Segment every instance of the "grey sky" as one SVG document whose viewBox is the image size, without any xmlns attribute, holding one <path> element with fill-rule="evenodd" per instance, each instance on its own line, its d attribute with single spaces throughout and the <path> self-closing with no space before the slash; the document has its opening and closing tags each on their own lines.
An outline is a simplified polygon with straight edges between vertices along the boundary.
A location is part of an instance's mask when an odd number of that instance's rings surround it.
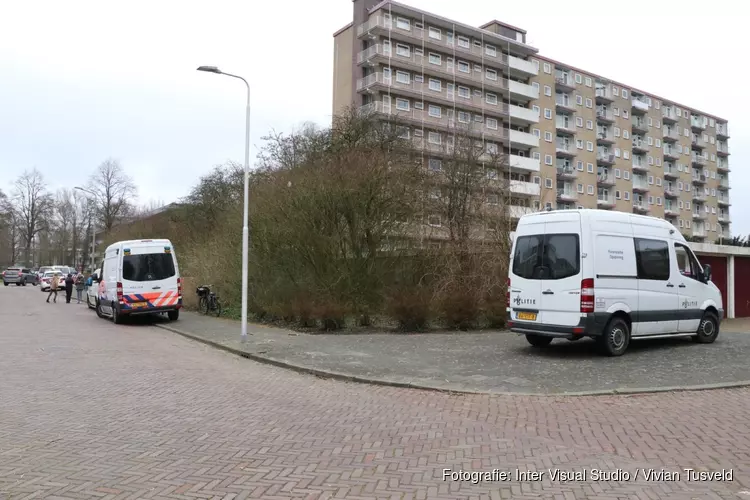
<svg viewBox="0 0 750 500">
<path fill-rule="evenodd" d="M 226 160 L 242 161 L 244 144 L 244 87 L 238 80 L 194 71 L 198 65 L 214 65 L 249 78 L 253 93 L 252 140 L 254 152 L 261 143 L 260 137 L 272 129 L 287 131 L 307 120 L 327 125 L 331 116 L 333 32 L 351 20 L 351 0 L 266 2 L 214 0 L 197 8 L 187 2 L 134 0 L 114 6 L 108 2 L 41 0 L 34 2 L 5 2 L 0 44 L 0 185 L 5 191 L 24 169 L 36 166 L 54 188 L 78 185 L 106 157 L 118 158 L 138 184 L 142 204 L 152 200 L 170 202 L 187 193 L 200 176 Z M 740 59 L 742 47 L 747 45 L 747 17 L 740 2 L 723 0 L 709 2 L 663 0 L 602 3 L 598 0 L 517 2 L 493 2 L 482 0 L 401 0 L 408 4 L 476 26 L 495 18 L 528 30 L 528 41 L 542 54 L 730 120 L 732 234 L 750 234 L 749 200 L 741 195 L 750 185 L 750 175 L 742 169 L 750 158 L 749 100 L 740 92 L 746 68 Z"/>
</svg>

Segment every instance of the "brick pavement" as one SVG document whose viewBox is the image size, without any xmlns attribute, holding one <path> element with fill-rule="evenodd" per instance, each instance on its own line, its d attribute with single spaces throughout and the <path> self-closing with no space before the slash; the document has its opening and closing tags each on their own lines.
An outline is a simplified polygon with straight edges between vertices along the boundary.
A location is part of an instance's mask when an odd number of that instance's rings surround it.
<svg viewBox="0 0 750 500">
<path fill-rule="evenodd" d="M 0 498 L 207 499 L 347 498 L 450 499 L 541 498 L 560 499 L 749 498 L 750 480 L 750 389 L 740 389 L 645 396 L 559 397 L 462 396 L 324 380 L 248 361 L 149 326 L 115 326 L 77 305 L 43 304 L 37 291 L 0 289 Z M 732 482 L 649 482 L 638 480 L 501 482 L 442 481 L 442 469 L 477 471 L 501 470 L 592 469 L 635 471 L 639 468 L 672 469 L 690 467 L 702 470 L 733 469 Z M 21 329 L 6 326 L 12 321 L 29 326 Z"/>
</svg>

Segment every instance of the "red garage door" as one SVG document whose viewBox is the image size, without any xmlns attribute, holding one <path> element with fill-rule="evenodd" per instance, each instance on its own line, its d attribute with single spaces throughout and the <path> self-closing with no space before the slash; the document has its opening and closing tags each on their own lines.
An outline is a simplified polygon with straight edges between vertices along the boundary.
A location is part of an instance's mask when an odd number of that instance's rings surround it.
<svg viewBox="0 0 750 500">
<path fill-rule="evenodd" d="M 722 256 L 717 256 L 697 255 L 698 259 L 702 266 L 710 263 L 712 270 L 712 275 L 711 279 L 720 290 L 725 312 L 725 318 L 728 311 L 727 292 L 727 258 Z"/>
<path fill-rule="evenodd" d="M 741 257 L 735 256 L 735 277 L 734 281 L 735 289 L 735 317 L 750 317 L 750 286 L 747 285 L 750 283 L 750 258 L 746 257 Z"/>
</svg>

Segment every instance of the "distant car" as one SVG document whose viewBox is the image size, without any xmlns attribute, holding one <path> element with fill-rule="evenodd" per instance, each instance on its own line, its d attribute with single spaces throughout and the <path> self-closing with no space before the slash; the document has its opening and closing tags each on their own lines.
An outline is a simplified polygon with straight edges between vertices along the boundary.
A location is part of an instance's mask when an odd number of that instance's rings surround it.
<svg viewBox="0 0 750 500">
<path fill-rule="evenodd" d="M 15 284 L 20 286 L 20 279 L 22 275 L 22 269 L 18 267 L 9 267 L 2 273 L 2 277 L 4 286 L 8 286 L 10 284 Z"/>
<path fill-rule="evenodd" d="M 88 307 L 92 309 L 96 309 L 96 305 L 98 289 L 98 282 L 93 282 L 87 289 L 86 294 L 86 298 Z M 97 277 L 101 276 L 101 268 L 94 270 L 93 276 Z"/>
<path fill-rule="evenodd" d="M 28 283 L 36 287 L 39 283 L 39 278 L 36 272 L 31 269 L 24 268 L 20 276 L 19 283 L 22 286 L 26 286 Z"/>
<path fill-rule="evenodd" d="M 46 292 L 50 291 L 50 285 L 53 277 L 56 273 L 59 277 L 58 290 L 64 289 L 65 285 L 64 283 L 65 275 L 61 272 L 57 270 L 51 270 L 46 272 L 41 280 L 40 284 L 40 288 L 42 292 Z"/>
</svg>

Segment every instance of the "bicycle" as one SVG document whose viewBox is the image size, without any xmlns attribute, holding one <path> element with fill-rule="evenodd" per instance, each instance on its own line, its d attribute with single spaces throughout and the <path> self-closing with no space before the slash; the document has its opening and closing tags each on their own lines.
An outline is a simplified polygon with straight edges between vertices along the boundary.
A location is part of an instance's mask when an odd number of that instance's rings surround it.
<svg viewBox="0 0 750 500">
<path fill-rule="evenodd" d="M 220 316 L 222 309 L 218 296 L 211 290 L 211 285 L 202 285 L 196 289 L 196 292 L 199 297 L 199 311 L 203 312 L 206 316 L 211 312 L 215 313 L 216 318 Z"/>
</svg>

